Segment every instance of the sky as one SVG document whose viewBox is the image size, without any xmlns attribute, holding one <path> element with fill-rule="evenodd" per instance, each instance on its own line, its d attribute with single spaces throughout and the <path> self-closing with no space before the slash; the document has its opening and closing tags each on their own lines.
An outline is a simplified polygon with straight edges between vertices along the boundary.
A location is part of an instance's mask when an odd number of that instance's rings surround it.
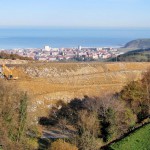
<svg viewBox="0 0 150 150">
<path fill-rule="evenodd" d="M 108 27 L 119 28 L 117 27 L 138 28 L 150 28 L 150 0 L 0 0 L 0 27 L 50 27 L 83 28 L 96 27 L 94 28 Z"/>
</svg>

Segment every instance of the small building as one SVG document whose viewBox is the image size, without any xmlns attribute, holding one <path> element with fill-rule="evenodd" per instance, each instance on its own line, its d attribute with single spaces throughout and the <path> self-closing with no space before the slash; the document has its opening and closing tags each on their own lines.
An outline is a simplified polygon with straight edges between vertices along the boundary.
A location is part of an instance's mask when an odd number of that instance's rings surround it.
<svg viewBox="0 0 150 150">
<path fill-rule="evenodd" d="M 57 58 L 53 56 L 49 56 L 47 60 L 50 61 L 56 61 L 57 59 Z"/>
</svg>

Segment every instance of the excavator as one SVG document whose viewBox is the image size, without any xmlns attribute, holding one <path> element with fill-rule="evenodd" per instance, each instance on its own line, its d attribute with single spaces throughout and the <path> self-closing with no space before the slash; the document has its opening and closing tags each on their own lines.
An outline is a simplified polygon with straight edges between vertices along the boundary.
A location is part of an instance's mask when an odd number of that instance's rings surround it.
<svg viewBox="0 0 150 150">
<path fill-rule="evenodd" d="M 7 80 L 17 80 L 18 78 L 19 77 L 14 77 L 12 72 L 11 69 L 10 69 L 4 64 L 3 64 L 1 69 L 0 70 L 0 76 L 1 78 L 5 78 Z"/>
</svg>

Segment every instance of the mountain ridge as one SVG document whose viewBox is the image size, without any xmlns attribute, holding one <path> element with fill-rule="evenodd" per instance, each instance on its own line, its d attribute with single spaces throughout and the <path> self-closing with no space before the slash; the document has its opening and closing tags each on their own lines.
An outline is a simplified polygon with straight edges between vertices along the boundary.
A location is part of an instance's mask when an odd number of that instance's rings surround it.
<svg viewBox="0 0 150 150">
<path fill-rule="evenodd" d="M 128 48 L 139 49 L 145 49 L 150 48 L 150 39 L 135 39 L 137 40 L 133 40 L 125 44 L 124 48 Z"/>
</svg>

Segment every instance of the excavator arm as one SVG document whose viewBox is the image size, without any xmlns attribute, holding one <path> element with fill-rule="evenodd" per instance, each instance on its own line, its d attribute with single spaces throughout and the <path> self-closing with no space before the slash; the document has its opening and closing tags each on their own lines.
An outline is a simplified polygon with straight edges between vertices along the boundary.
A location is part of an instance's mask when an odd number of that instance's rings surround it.
<svg viewBox="0 0 150 150">
<path fill-rule="evenodd" d="M 4 64 L 2 65 L 3 75 L 7 80 L 13 79 L 13 75 L 11 70 Z"/>
</svg>

